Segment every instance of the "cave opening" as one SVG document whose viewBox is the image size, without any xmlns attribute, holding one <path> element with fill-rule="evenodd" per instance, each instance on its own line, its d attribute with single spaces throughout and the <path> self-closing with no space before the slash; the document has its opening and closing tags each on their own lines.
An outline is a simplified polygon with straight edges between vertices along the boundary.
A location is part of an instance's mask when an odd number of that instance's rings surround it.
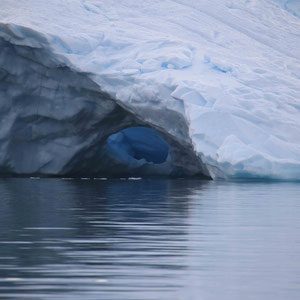
<svg viewBox="0 0 300 300">
<path fill-rule="evenodd" d="M 111 157 L 124 164 L 132 168 L 139 167 L 146 164 L 157 165 L 162 164 L 167 161 L 169 150 L 169 145 L 161 135 L 155 129 L 141 126 L 129 127 L 111 135 L 107 139 L 107 149 Z"/>
</svg>

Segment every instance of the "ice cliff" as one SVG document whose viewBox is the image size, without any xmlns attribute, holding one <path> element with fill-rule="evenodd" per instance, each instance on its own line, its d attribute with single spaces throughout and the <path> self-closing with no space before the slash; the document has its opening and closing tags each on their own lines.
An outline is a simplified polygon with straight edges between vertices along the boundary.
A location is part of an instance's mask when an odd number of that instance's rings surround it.
<svg viewBox="0 0 300 300">
<path fill-rule="evenodd" d="M 0 0 L 0 174 L 99 176 L 153 175 L 246 178 L 259 177 L 300 180 L 300 34 L 299 1 L 269 0 L 204 0 L 200 1 L 182 0 L 143 1 L 123 0 Z"/>
</svg>

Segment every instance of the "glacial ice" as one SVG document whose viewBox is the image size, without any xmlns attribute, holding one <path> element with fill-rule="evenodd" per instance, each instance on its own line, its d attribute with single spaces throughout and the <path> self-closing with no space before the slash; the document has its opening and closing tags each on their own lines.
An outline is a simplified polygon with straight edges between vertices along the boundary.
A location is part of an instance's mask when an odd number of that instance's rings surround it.
<svg viewBox="0 0 300 300">
<path fill-rule="evenodd" d="M 146 1 L 120 0 L 103 1 L 99 0 L 0 0 L 0 173 L 5 174 L 76 176 L 141 176 L 150 175 L 250 178 L 300 179 L 300 33 L 299 0 L 206 0 L 200 1 L 180 0 Z"/>
<path fill-rule="evenodd" d="M 274 0 L 279 2 L 282 8 L 286 9 L 286 10 L 294 15 L 294 16 L 299 17 L 300 17 L 300 1 L 298 0 Z"/>
</svg>

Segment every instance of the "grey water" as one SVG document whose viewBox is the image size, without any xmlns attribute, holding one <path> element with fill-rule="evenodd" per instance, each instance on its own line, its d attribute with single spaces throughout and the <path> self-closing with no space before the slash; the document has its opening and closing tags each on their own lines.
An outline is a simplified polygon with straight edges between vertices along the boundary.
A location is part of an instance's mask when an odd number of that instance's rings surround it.
<svg viewBox="0 0 300 300">
<path fill-rule="evenodd" d="M 163 299 L 182 300 L 197 299 L 204 300 L 231 299 L 256 300 L 281 299 L 288 300 L 300 299 L 300 184 L 279 182 L 219 182 L 192 180 L 98 180 L 24 179 L 0 179 L 0 299 L 79 299 L 158 300 Z"/>
</svg>

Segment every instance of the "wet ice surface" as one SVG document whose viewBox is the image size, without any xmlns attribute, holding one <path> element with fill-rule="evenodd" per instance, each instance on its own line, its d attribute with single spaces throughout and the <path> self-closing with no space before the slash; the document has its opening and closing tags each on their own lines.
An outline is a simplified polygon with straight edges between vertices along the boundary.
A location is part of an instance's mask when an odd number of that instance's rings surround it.
<svg viewBox="0 0 300 300">
<path fill-rule="evenodd" d="M 25 179 L 1 179 L 0 187 L 0 299 L 148 299 L 298 299 L 300 295 L 300 188 L 299 183 L 247 183 L 211 182 L 191 180 L 111 180 L 101 181 L 97 180 Z"/>
</svg>

